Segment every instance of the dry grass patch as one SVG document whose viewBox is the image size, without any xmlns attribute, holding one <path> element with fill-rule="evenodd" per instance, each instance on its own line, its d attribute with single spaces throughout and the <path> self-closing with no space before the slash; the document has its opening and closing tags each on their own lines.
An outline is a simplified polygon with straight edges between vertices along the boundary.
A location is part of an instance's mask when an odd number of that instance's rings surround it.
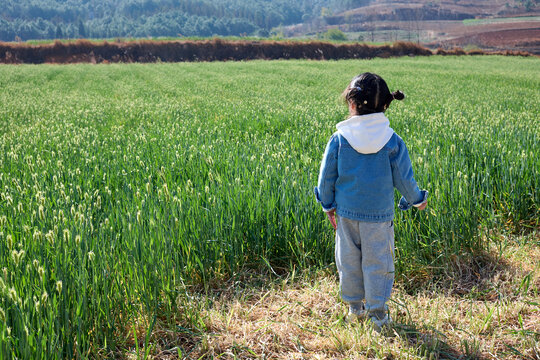
<svg viewBox="0 0 540 360">
<path fill-rule="evenodd" d="M 332 269 L 302 274 L 295 279 L 293 275 L 285 279 L 253 279 L 247 283 L 234 283 L 205 299 L 207 305 L 200 307 L 200 332 L 167 330 L 163 323 L 153 332 L 152 341 L 154 358 L 221 359 L 418 359 L 540 359 L 540 250 L 536 233 L 534 238 L 521 245 L 515 243 L 492 251 L 479 261 L 480 267 L 461 265 L 461 269 L 441 283 L 413 291 L 402 282 L 396 284 L 391 306 L 391 314 L 395 323 L 392 330 L 382 336 L 374 332 L 368 324 L 348 324 L 342 320 L 348 308 L 339 298 L 338 280 Z M 167 344 L 177 344 L 176 348 L 167 350 L 158 344 L 163 335 L 168 338 Z M 476 278 L 471 282 L 470 272 L 477 272 Z M 457 278 L 461 274 L 466 280 Z"/>
</svg>

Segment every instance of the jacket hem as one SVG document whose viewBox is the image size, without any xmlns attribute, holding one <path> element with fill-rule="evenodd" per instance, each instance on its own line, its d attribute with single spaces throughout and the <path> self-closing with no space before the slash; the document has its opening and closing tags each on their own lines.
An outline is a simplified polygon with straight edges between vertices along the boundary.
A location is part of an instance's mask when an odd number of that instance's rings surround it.
<svg viewBox="0 0 540 360">
<path fill-rule="evenodd" d="M 368 222 L 384 222 L 393 220 L 394 216 L 393 208 L 390 212 L 379 214 L 366 214 L 361 212 L 340 208 L 338 205 L 336 212 L 339 216 L 347 218 L 353 220 Z"/>
</svg>

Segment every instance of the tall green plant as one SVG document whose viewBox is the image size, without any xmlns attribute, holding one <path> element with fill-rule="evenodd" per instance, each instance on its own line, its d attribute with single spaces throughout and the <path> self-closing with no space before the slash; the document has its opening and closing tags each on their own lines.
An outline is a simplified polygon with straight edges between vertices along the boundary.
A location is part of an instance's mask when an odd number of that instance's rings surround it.
<svg viewBox="0 0 540 360">
<path fill-rule="evenodd" d="M 384 60 L 327 62 L 297 61 L 131 65 L 0 66 L 0 318 L 0 350 L 4 358 L 64 358 L 98 356 L 114 357 L 125 348 L 144 347 L 157 317 L 188 326 L 192 332 L 204 325 L 187 289 L 213 287 L 247 269 L 270 269 L 279 275 L 293 269 L 327 265 L 333 261 L 333 233 L 313 196 L 324 145 L 348 111 L 338 96 L 353 76 L 366 70 L 381 73 L 392 89 L 401 88 L 408 98 L 388 110 L 391 125 L 407 142 L 418 182 L 430 191 L 429 209 L 424 212 L 396 212 L 397 273 L 407 276 L 420 270 L 433 276 L 456 256 L 485 248 L 485 229 L 514 230 L 538 226 L 539 183 L 539 64 L 537 59 L 492 57 L 433 57 Z M 508 68 L 521 68 L 520 73 L 508 73 Z"/>
</svg>

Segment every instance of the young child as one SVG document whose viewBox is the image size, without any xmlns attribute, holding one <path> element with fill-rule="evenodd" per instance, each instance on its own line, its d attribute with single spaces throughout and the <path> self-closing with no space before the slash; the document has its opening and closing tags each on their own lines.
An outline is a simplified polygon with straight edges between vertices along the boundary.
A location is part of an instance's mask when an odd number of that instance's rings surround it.
<svg viewBox="0 0 540 360">
<path fill-rule="evenodd" d="M 354 78 L 344 91 L 343 95 L 349 107 L 350 117 L 336 125 L 337 130 L 331 137 L 325 149 L 315 195 L 336 231 L 335 257 L 340 280 L 341 296 L 349 305 L 348 321 L 370 319 L 378 332 L 391 321 L 386 303 L 390 296 L 394 278 L 394 231 L 393 227 L 394 207 L 394 186 L 403 195 L 399 204 L 400 210 L 407 210 L 413 206 L 423 211 L 427 204 L 427 191 L 419 189 L 414 178 L 408 151 L 403 141 L 389 126 L 389 121 L 384 114 L 392 101 L 405 99 L 402 91 L 390 92 L 386 83 L 380 76 L 372 73 L 363 73 Z"/>
</svg>

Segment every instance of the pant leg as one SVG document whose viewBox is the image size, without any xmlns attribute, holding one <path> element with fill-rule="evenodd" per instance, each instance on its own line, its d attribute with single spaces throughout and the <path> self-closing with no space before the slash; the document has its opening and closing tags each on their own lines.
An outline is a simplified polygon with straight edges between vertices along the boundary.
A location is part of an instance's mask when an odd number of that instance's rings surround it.
<svg viewBox="0 0 540 360">
<path fill-rule="evenodd" d="M 359 222 L 359 229 L 361 234 L 362 264 L 366 302 L 366 310 L 370 317 L 374 317 L 379 320 L 385 318 L 387 311 L 387 307 L 386 303 L 390 297 L 394 279 L 394 234 L 393 221 L 389 221 L 382 223 L 377 223 Z"/>
<path fill-rule="evenodd" d="M 362 268 L 362 255 L 361 242 L 359 228 L 359 222 L 357 221 L 337 216 L 338 223 L 336 235 L 335 254 L 335 258 L 340 280 L 340 287 L 342 299 L 346 302 L 350 303 L 352 312 L 358 312 L 363 310 L 363 301 L 365 297 L 364 284 L 364 276 Z"/>
</svg>

